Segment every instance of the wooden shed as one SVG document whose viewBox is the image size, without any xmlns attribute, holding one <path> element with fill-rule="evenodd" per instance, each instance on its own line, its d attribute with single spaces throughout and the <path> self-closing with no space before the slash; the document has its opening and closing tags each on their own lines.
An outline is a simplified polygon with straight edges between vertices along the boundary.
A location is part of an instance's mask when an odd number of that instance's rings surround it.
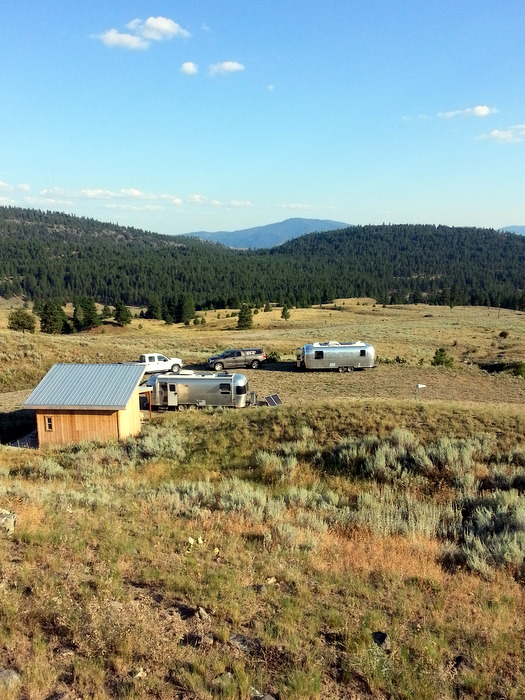
<svg viewBox="0 0 525 700">
<path fill-rule="evenodd" d="M 139 400 L 139 384 L 144 374 L 145 365 L 105 364 L 55 364 L 25 401 L 24 408 L 35 409 L 39 445 L 61 445 L 96 440 L 118 439 L 139 433 L 141 428 L 141 418 Z"/>
</svg>

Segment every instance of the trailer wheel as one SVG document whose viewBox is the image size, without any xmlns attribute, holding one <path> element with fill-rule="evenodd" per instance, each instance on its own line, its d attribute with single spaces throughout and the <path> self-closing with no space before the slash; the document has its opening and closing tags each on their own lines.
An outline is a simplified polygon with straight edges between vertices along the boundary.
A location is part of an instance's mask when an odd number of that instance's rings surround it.
<svg viewBox="0 0 525 700">
<path fill-rule="evenodd" d="M 257 360 L 253 360 L 251 363 L 251 368 L 253 369 L 257 369 L 259 366 L 260 362 Z"/>
<path fill-rule="evenodd" d="M 352 372 L 354 369 L 354 367 L 353 366 L 349 366 L 348 368 L 347 366 L 347 370 L 348 372 Z"/>
<path fill-rule="evenodd" d="M 175 363 L 171 368 L 171 371 L 175 373 L 177 373 L 180 371 L 181 367 L 179 364 Z"/>
<path fill-rule="evenodd" d="M 192 404 L 188 406 L 188 410 L 193 411 L 197 410 L 197 406 L 194 404 Z"/>
<path fill-rule="evenodd" d="M 178 404 L 177 408 L 178 410 L 179 411 L 183 411 L 187 409 L 186 405 L 182 404 Z"/>
<path fill-rule="evenodd" d="M 215 362 L 214 369 L 215 371 L 219 371 L 223 370 L 224 366 L 222 363 L 218 362 L 216 364 Z"/>
<path fill-rule="evenodd" d="M 338 371 L 339 373 L 343 373 L 345 371 L 345 367 L 340 366 L 339 368 L 338 366 Z"/>
</svg>

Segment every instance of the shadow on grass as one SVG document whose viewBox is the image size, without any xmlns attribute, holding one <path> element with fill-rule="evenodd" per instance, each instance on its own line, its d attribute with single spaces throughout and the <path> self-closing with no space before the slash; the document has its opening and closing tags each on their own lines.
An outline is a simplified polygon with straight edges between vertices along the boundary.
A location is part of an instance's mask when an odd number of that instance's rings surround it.
<svg viewBox="0 0 525 700">
<path fill-rule="evenodd" d="M 243 373 L 247 370 L 255 371 L 290 372 L 294 371 L 295 362 L 291 361 L 282 361 L 284 362 L 267 363 L 263 363 L 255 370 L 249 367 L 245 368 L 226 368 L 222 371 L 226 371 L 232 374 L 235 373 Z M 188 364 L 184 366 L 184 370 L 192 370 L 196 372 L 207 372 L 214 373 L 208 365 L 202 363 L 200 364 Z"/>
<path fill-rule="evenodd" d="M 16 411 L 0 413 L 0 443 L 5 444 L 11 443 L 25 436 L 32 431 L 36 429 L 36 422 L 35 411 L 28 409 L 21 409 Z"/>
</svg>

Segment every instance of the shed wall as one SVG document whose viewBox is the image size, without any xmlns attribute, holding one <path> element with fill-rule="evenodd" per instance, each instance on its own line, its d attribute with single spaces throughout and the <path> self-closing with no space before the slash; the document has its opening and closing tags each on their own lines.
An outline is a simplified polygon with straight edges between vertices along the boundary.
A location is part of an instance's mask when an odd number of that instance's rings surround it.
<svg viewBox="0 0 525 700">
<path fill-rule="evenodd" d="M 119 439 L 119 411 L 112 410 L 100 411 L 83 411 L 52 409 L 36 409 L 38 438 L 40 446 L 51 444 L 65 444 L 96 440 Z M 52 421 L 52 429 L 50 430 L 47 424 L 49 417 Z"/>
<path fill-rule="evenodd" d="M 135 435 L 139 433 L 141 429 L 141 422 L 140 399 L 139 390 L 136 388 L 125 409 L 118 412 L 118 438 L 125 438 L 131 435 Z"/>
</svg>

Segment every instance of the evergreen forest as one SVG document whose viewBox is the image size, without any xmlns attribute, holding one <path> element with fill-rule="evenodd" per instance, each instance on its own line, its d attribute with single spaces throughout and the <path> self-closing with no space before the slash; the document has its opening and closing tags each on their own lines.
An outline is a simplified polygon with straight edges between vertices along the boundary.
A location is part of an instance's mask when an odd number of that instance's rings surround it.
<svg viewBox="0 0 525 700">
<path fill-rule="evenodd" d="M 274 248 L 248 251 L 233 250 L 220 245 L 186 237 L 168 236 L 60 213 L 0 206 L 0 297 L 22 296 L 29 300 L 54 300 L 62 304 L 80 297 L 90 297 L 102 304 L 114 304 L 117 299 L 126 305 L 177 307 L 183 297 L 190 297 L 196 308 L 237 308 L 242 304 L 265 306 L 268 301 L 291 307 L 325 303 L 341 297 L 373 297 L 380 303 L 429 303 L 453 305 L 486 305 L 525 310 L 525 237 L 492 229 L 422 225 L 382 225 L 354 226 L 335 231 L 308 234 Z"/>
</svg>

